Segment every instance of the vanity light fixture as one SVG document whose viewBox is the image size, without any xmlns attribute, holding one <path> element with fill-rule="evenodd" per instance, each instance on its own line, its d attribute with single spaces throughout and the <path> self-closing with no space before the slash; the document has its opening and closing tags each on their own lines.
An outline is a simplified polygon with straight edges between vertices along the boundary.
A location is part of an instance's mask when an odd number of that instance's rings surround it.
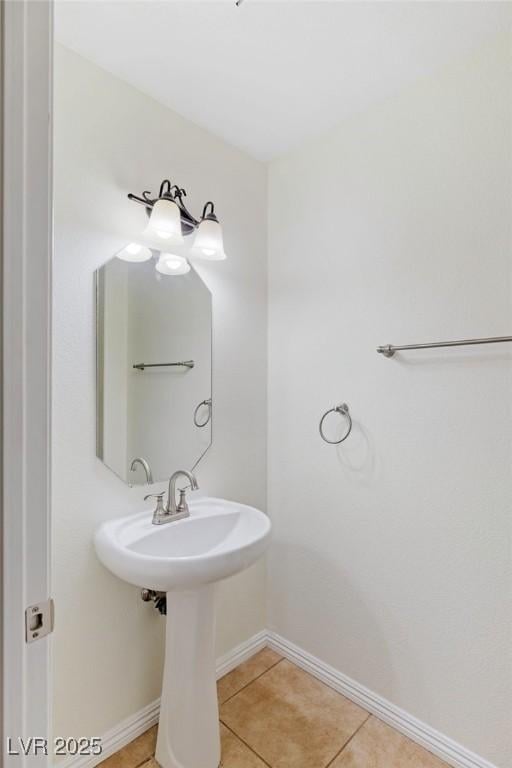
<svg viewBox="0 0 512 768">
<path fill-rule="evenodd" d="M 144 191 L 141 196 L 128 193 L 128 198 L 133 201 L 145 206 L 149 219 L 145 234 L 160 241 L 162 245 L 183 244 L 183 237 L 197 231 L 191 255 L 208 260 L 221 260 L 226 258 L 223 243 L 222 229 L 215 212 L 213 202 L 209 201 L 204 205 L 201 218 L 197 219 L 189 212 L 184 202 L 186 191 L 176 185 L 172 185 L 170 180 L 164 179 L 160 186 L 158 197 L 152 199 L 150 191 Z"/>
<path fill-rule="evenodd" d="M 191 255 L 208 260 L 222 260 L 226 259 L 226 255 L 224 251 L 222 229 L 214 212 L 214 208 L 213 203 L 209 202 L 204 207 L 201 221 L 198 227 L 193 246 L 191 250 Z"/>
<path fill-rule="evenodd" d="M 188 273 L 191 268 L 187 260 L 181 256 L 169 253 L 161 253 L 158 261 L 155 267 L 158 272 L 164 275 L 175 276 L 180 276 Z"/>
<path fill-rule="evenodd" d="M 152 258 L 152 253 L 150 249 L 136 243 L 130 243 L 115 255 L 120 259 L 129 262 L 145 262 Z"/>
<path fill-rule="evenodd" d="M 157 238 L 170 244 L 180 245 L 184 243 L 181 228 L 181 219 L 179 207 L 173 200 L 161 198 L 154 203 L 145 233 L 151 236 L 156 236 Z"/>
</svg>

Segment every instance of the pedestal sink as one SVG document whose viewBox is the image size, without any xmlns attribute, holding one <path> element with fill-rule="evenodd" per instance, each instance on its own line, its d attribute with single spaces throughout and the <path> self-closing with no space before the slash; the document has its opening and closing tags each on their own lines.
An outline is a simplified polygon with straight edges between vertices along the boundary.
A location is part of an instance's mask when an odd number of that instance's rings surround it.
<svg viewBox="0 0 512 768">
<path fill-rule="evenodd" d="M 218 768 L 220 761 L 220 744 L 215 670 L 214 637 L 215 616 L 214 603 L 215 583 L 248 567 L 262 555 L 269 541 L 271 526 L 267 516 L 255 508 L 220 499 L 205 498 L 189 503 L 190 517 L 160 526 L 152 525 L 152 512 L 146 512 L 106 522 L 98 530 L 95 537 L 96 551 L 100 560 L 113 574 L 134 585 L 167 593 L 166 645 L 160 717 L 157 742 L 156 757 L 162 768 Z"/>
</svg>

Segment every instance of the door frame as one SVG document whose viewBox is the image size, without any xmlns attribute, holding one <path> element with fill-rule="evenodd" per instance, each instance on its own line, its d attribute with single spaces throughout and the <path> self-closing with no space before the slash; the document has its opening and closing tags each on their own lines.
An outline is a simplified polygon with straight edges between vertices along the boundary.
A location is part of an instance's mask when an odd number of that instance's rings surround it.
<svg viewBox="0 0 512 768">
<path fill-rule="evenodd" d="M 3 310 L 2 323 L 2 406 L 3 626 L 2 630 L 3 726 L 2 750 L 7 768 L 50 765 L 52 748 L 48 754 L 8 755 L 7 737 L 17 746 L 19 738 L 40 737 L 50 739 L 50 655 L 51 635 L 28 644 L 25 640 L 25 608 L 50 598 L 50 455 L 52 190 L 52 102 L 53 0 L 9 0 L 3 4 L 2 49 L 2 131 L 4 208 L 3 212 L 2 257 Z"/>
</svg>

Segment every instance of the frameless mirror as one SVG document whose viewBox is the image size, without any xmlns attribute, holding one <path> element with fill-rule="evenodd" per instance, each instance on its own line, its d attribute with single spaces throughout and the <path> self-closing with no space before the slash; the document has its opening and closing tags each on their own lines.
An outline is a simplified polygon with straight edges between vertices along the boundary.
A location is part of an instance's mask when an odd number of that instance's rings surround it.
<svg viewBox="0 0 512 768">
<path fill-rule="evenodd" d="M 136 263 L 114 257 L 96 272 L 97 366 L 97 456 L 124 481 L 132 485 L 167 479 L 177 469 L 193 469 L 210 445 L 212 438 L 211 364 L 212 344 L 211 293 L 192 267 L 187 274 L 165 275 L 156 270 L 154 258 Z"/>
</svg>

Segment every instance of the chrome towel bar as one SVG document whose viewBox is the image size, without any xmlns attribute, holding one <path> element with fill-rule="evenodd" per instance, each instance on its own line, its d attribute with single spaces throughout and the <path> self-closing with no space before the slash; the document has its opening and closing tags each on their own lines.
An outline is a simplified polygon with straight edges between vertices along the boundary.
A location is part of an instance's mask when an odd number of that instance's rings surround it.
<svg viewBox="0 0 512 768">
<path fill-rule="evenodd" d="M 133 368 L 143 371 L 147 368 L 166 367 L 186 367 L 190 369 L 194 368 L 195 363 L 192 359 L 187 361 L 176 362 L 166 363 L 158 363 L 154 364 L 142 363 L 134 364 Z"/>
<path fill-rule="evenodd" d="M 422 349 L 463 346 L 485 344 L 489 344 L 507 342 L 512 342 L 512 336 L 504 336 L 500 337 L 493 337 L 472 339 L 415 344 L 397 346 L 391 344 L 377 347 L 377 352 L 389 358 L 393 356 L 396 351 Z"/>
</svg>

